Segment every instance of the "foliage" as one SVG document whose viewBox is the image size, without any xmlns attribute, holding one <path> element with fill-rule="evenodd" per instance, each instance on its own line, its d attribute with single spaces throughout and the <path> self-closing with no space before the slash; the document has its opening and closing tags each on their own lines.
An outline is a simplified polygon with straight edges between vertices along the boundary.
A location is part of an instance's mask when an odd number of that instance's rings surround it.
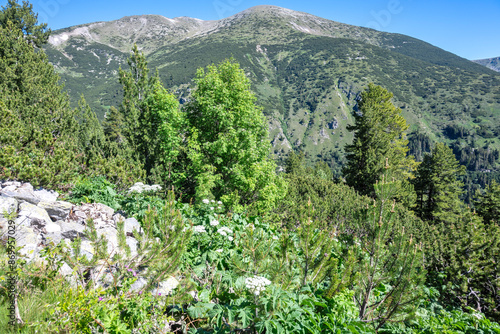
<svg viewBox="0 0 500 334">
<path fill-rule="evenodd" d="M 458 217 L 442 221 L 428 222 L 423 228 L 422 238 L 425 246 L 427 277 L 427 283 L 437 289 L 440 293 L 442 304 L 449 305 L 474 308 L 477 312 L 483 312 L 497 321 L 499 316 L 496 305 L 500 302 L 499 265 L 499 243 L 500 229 L 495 225 L 485 226 L 479 217 L 468 210 L 464 209 Z"/>
<path fill-rule="evenodd" d="M 265 122 L 261 109 L 255 105 L 256 97 L 250 90 L 250 81 L 234 60 L 228 60 L 217 66 L 208 66 L 206 70 L 200 69 L 195 80 L 196 87 L 192 94 L 192 100 L 185 108 L 191 129 L 188 157 L 190 161 L 190 180 L 195 183 L 196 199 L 209 198 L 221 199 L 226 205 L 241 210 L 241 205 L 251 204 L 259 210 L 272 208 L 276 201 L 283 197 L 286 189 L 282 179 L 275 174 L 276 165 L 269 157 L 269 147 Z"/>
<path fill-rule="evenodd" d="M 388 160 L 392 170 L 391 174 L 399 184 L 399 191 L 393 195 L 411 207 L 413 192 L 407 181 L 416 165 L 413 156 L 407 156 L 408 148 L 408 141 L 404 132 L 409 128 L 401 114 L 401 110 L 393 105 L 391 101 L 393 94 L 381 87 L 370 83 L 366 91 L 362 92 L 357 111 L 353 113 L 355 124 L 346 128 L 350 131 L 354 131 L 354 142 L 345 148 L 347 161 L 344 171 L 346 182 L 364 195 L 374 195 L 373 186 L 382 176 Z M 393 187 L 397 186 L 396 182 Z"/>
<path fill-rule="evenodd" d="M 312 218 L 329 224 L 338 228 L 342 225 L 348 226 L 351 225 L 359 211 L 370 202 L 368 198 L 358 195 L 354 189 L 343 183 L 335 183 L 329 168 L 323 164 L 319 164 L 312 168 L 305 166 L 305 156 L 301 153 L 299 154 L 291 153 L 286 162 L 286 170 L 285 179 L 288 185 L 288 189 L 286 197 L 280 202 L 275 210 L 266 216 L 267 220 L 280 223 L 284 226 L 291 228 L 298 225 L 301 217 L 308 206 L 309 202 L 314 210 L 314 215 Z"/>
<path fill-rule="evenodd" d="M 184 128 L 185 127 L 183 114 L 179 111 L 179 104 L 174 95 L 167 92 L 158 81 L 154 85 L 150 94 L 145 100 L 145 108 L 144 115 L 141 119 L 141 127 L 147 130 L 141 142 L 148 151 L 147 155 L 151 161 L 151 174 L 155 173 L 154 169 L 156 168 L 156 174 L 150 178 L 156 183 L 161 183 L 165 187 L 173 185 L 181 189 L 181 183 L 185 177 L 182 168 L 179 166 L 178 157 L 182 149 Z"/>
<path fill-rule="evenodd" d="M 378 332 L 387 334 L 392 333 L 427 333 L 431 334 L 446 333 L 482 333 L 495 334 L 500 333 L 500 325 L 487 319 L 483 314 L 469 308 L 465 312 L 459 309 L 447 308 L 443 307 L 439 302 L 440 296 L 439 292 L 434 288 L 425 287 L 423 290 L 425 294 L 416 312 L 417 317 L 403 324 L 388 324 Z"/>
<path fill-rule="evenodd" d="M 38 24 L 38 15 L 33 12 L 33 5 L 24 0 L 22 6 L 18 4 L 18 0 L 8 0 L 7 5 L 2 7 L 2 11 L 0 13 L 0 26 L 7 28 L 10 24 L 14 27 L 22 32 L 26 40 L 33 45 L 40 48 L 43 44 L 47 43 L 51 30 L 47 28 L 47 24 Z"/>
<path fill-rule="evenodd" d="M 459 165 L 451 149 L 444 144 L 438 142 L 430 154 L 425 155 L 423 161 L 418 168 L 413 182 L 417 196 L 417 205 L 415 211 L 422 219 L 435 222 L 444 221 L 448 221 L 452 222 L 459 214 L 462 205 L 459 198 L 463 184 L 457 178 L 464 173 L 465 167 Z"/>
<path fill-rule="evenodd" d="M 477 200 L 474 202 L 477 213 L 481 216 L 486 224 L 496 224 L 500 226 L 500 185 L 494 179 L 491 184 L 486 187 L 484 193 L 477 193 Z"/>
<path fill-rule="evenodd" d="M 425 272 L 422 267 L 423 261 L 422 245 L 417 243 L 412 233 L 415 229 L 416 220 L 407 210 L 396 205 L 395 200 L 391 201 L 397 189 L 390 180 L 390 167 L 386 167 L 387 172 L 382 176 L 382 180 L 375 185 L 375 190 L 377 197 L 372 206 L 368 206 L 357 230 L 361 246 L 361 251 L 354 269 L 359 275 L 359 282 L 354 288 L 355 293 L 354 297 L 359 310 L 359 316 L 362 321 L 371 322 L 376 330 L 380 329 L 386 322 L 394 322 L 406 320 L 413 315 L 420 292 L 420 286 L 425 276 Z"/>
<path fill-rule="evenodd" d="M 116 210 L 121 209 L 120 201 L 120 197 L 114 188 L 114 185 L 101 176 L 88 179 L 84 178 L 75 183 L 74 188 L 73 186 L 69 200 L 72 202 L 77 204 L 82 203 L 102 203 Z"/>
</svg>

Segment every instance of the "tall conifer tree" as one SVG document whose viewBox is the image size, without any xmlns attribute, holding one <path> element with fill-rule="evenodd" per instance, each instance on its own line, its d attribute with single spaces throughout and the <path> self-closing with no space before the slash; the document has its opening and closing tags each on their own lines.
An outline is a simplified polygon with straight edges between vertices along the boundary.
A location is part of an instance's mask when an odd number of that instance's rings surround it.
<svg viewBox="0 0 500 334">
<path fill-rule="evenodd" d="M 343 172 L 347 183 L 364 195 L 374 196 L 374 186 L 380 179 L 387 164 L 391 168 L 392 174 L 396 181 L 395 185 L 399 190 L 395 196 L 410 205 L 413 200 L 413 192 L 407 180 L 416 166 L 413 156 L 408 156 L 408 143 L 405 132 L 408 128 L 399 108 L 395 107 L 391 101 L 393 94 L 381 87 L 370 83 L 368 88 L 361 93 L 361 98 L 358 104 L 358 111 L 353 113 L 355 124 L 347 128 L 354 133 L 354 139 L 352 144 L 345 146 L 347 162 Z"/>
</svg>

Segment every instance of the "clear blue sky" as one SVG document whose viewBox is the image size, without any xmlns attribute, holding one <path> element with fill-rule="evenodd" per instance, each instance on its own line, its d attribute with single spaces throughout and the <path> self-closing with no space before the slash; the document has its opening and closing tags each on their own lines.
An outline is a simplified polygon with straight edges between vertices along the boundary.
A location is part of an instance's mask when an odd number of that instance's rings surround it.
<svg viewBox="0 0 500 334">
<path fill-rule="evenodd" d="M 146 14 L 157 14 L 172 18 L 180 16 L 187 16 L 207 20 L 214 20 L 230 16 L 250 7 L 263 4 L 279 6 L 308 13 L 339 22 L 374 28 L 378 30 L 404 34 L 423 40 L 467 59 L 480 59 L 500 56 L 500 0 L 433 0 L 294 0 L 290 1 L 278 0 L 175 0 L 165 0 L 159 1 L 145 0 L 31 0 L 35 11 L 39 13 L 40 21 L 48 23 L 49 27 L 54 30 L 78 24 L 119 19 L 124 16 Z M 0 0 L 0 5 L 4 6 L 8 0 Z"/>
</svg>

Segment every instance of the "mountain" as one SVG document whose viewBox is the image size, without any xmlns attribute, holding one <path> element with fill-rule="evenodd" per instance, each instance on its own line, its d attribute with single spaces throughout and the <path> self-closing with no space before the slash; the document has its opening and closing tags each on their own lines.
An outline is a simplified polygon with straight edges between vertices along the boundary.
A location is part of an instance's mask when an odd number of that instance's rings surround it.
<svg viewBox="0 0 500 334">
<path fill-rule="evenodd" d="M 256 6 L 222 20 L 206 21 L 184 17 L 171 19 L 156 15 L 132 16 L 109 22 L 100 22 L 71 27 L 53 32 L 45 51 L 59 73 L 74 103 L 82 93 L 101 119 L 108 107 L 119 104 L 121 97 L 117 76 L 119 66 L 128 67 L 126 60 L 134 43 L 146 53 L 151 69 L 157 68 L 164 85 L 178 95 L 181 103 L 187 99 L 196 69 L 232 56 L 240 63 L 253 83 L 253 87 L 269 121 L 270 137 L 276 157 L 281 160 L 291 148 L 304 150 L 310 162 L 325 160 L 338 172 L 343 160 L 343 146 L 353 139 L 346 126 L 352 122 L 352 113 L 356 106 L 356 99 L 369 82 L 381 85 L 394 93 L 394 100 L 411 126 L 410 145 L 413 152 L 419 159 L 433 141 L 445 141 L 453 147 L 457 156 L 478 179 L 490 178 L 498 169 L 497 162 L 500 145 L 500 75 L 492 70 L 409 36 L 382 32 L 332 21 L 308 14 L 274 6 Z"/>
<path fill-rule="evenodd" d="M 477 60 L 473 60 L 474 62 L 484 66 L 497 72 L 500 72 L 500 57 L 496 57 L 494 58 L 483 59 Z"/>
</svg>

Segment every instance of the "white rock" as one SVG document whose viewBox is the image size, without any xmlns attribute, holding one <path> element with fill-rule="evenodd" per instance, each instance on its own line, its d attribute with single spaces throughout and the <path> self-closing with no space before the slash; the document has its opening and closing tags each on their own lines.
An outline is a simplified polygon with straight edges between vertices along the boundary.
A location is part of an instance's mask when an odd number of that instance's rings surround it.
<svg viewBox="0 0 500 334">
<path fill-rule="evenodd" d="M 30 203 L 24 202 L 19 205 L 19 207 L 18 220 L 19 218 L 23 219 L 24 217 L 29 219 L 30 221 L 36 219 L 43 221 L 47 223 L 51 223 L 52 221 L 51 219 L 45 210 L 37 206 Z"/>
<path fill-rule="evenodd" d="M 57 199 L 59 195 L 57 192 L 53 191 L 46 190 L 44 189 L 39 189 L 41 190 L 37 190 L 33 191 L 34 196 L 40 200 L 40 201 L 47 202 L 55 202 Z"/>
<path fill-rule="evenodd" d="M 153 289 L 152 292 L 153 295 L 160 295 L 164 296 L 169 294 L 179 285 L 179 281 L 173 277 L 169 277 L 168 279 L 159 283 L 157 288 Z"/>
<path fill-rule="evenodd" d="M 52 219 L 57 220 L 65 220 L 68 216 L 70 212 L 73 207 L 73 204 L 68 202 L 62 201 L 48 202 L 42 201 L 38 203 L 38 206 L 44 209 Z"/>
<path fill-rule="evenodd" d="M 18 202 L 15 198 L 9 197 L 0 196 L 0 217 L 4 217 L 4 212 L 8 213 L 17 212 L 18 208 Z"/>
</svg>

